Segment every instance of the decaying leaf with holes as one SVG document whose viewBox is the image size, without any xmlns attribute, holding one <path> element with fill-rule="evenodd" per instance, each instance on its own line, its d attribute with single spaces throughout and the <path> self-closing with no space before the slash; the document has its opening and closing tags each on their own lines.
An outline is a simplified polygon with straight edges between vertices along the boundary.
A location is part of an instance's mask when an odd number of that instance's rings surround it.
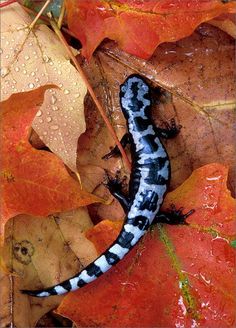
<svg viewBox="0 0 236 328">
<path fill-rule="evenodd" d="M 236 304 L 234 295 L 236 254 L 235 249 L 235 215 L 236 203 L 226 186 L 228 169 L 220 164 L 209 164 L 198 169 L 178 188 L 166 196 L 163 209 L 167 210 L 173 202 L 177 208 L 183 206 L 186 211 L 194 207 L 195 211 L 187 220 L 189 225 L 168 226 L 158 225 L 151 228 L 149 232 L 137 246 L 120 262 L 108 272 L 92 283 L 81 289 L 69 294 L 64 299 L 56 312 L 67 317 L 74 321 L 78 327 L 176 327 L 213 327 L 224 328 L 234 327 L 236 322 L 235 310 Z M 103 251 L 116 237 L 122 224 L 107 221 L 103 221 L 90 230 L 87 235 L 94 243 L 99 252 Z"/>
<path fill-rule="evenodd" d="M 60 159 L 50 152 L 34 149 L 30 144 L 28 140 L 29 130 L 33 119 L 38 109 L 37 105 L 41 104 L 43 100 L 44 92 L 49 88 L 54 86 L 50 85 L 27 92 L 14 94 L 7 100 L 1 103 L 0 119 L 1 131 L 2 131 L 0 140 L 2 148 L 2 156 L 0 164 L 1 204 L 0 208 L 1 220 L 0 233 L 3 241 L 4 226 L 8 219 L 18 214 L 25 213 L 35 215 L 47 215 L 56 212 L 75 209 L 101 200 L 94 195 L 82 190 L 80 184 L 71 177 Z"/>
<path fill-rule="evenodd" d="M 31 286 L 36 289 L 42 287 L 42 285 L 51 285 L 74 274 L 97 257 L 97 252 L 92 242 L 86 238 L 85 232 L 93 226 L 86 208 L 79 208 L 78 210 L 61 213 L 56 213 L 47 217 L 37 217 L 26 215 L 20 215 L 9 220 L 6 225 L 6 242 L 3 249 L 5 263 L 9 274 L 2 275 L 0 282 L 1 296 L 1 307 L 0 320 L 2 325 L 6 326 L 10 322 L 19 327 L 33 327 L 43 315 L 58 306 L 62 298 L 58 296 L 50 298 L 41 299 L 37 298 L 28 298 L 20 292 L 20 289 Z M 13 275 L 9 275 L 11 271 Z M 14 299 L 14 303 L 10 301 Z"/>
<path fill-rule="evenodd" d="M 78 137 L 85 131 L 84 112 L 83 101 L 87 90 L 84 83 L 79 74 L 70 62 L 68 55 L 56 36 L 46 25 L 38 25 L 31 31 L 28 26 L 32 20 L 20 5 L 15 3 L 1 9 L 1 100 L 7 99 L 11 94 L 26 91 L 32 90 L 46 84 L 56 84 L 61 89 L 51 89 L 46 92 L 45 99 L 34 120 L 33 127 L 45 144 L 56 154 L 74 171 L 76 171 L 76 153 Z"/>
</svg>

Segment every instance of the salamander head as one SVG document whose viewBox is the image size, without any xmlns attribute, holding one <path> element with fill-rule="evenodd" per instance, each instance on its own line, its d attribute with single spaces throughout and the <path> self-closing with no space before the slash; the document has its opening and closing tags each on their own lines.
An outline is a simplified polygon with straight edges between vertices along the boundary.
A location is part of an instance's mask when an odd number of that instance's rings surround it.
<svg viewBox="0 0 236 328">
<path fill-rule="evenodd" d="M 130 113 L 140 113 L 140 115 L 144 117 L 148 114 L 151 104 L 151 100 L 150 89 L 148 85 L 143 78 L 138 75 L 130 75 L 120 87 L 120 102 L 122 110 L 126 118 L 132 114 Z"/>
</svg>

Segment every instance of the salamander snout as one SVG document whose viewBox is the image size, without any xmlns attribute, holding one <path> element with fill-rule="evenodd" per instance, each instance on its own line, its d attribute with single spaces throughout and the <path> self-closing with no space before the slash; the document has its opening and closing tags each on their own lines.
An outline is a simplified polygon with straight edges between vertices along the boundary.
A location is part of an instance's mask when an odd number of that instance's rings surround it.
<svg viewBox="0 0 236 328">
<path fill-rule="evenodd" d="M 143 78 L 137 75 L 130 75 L 121 86 L 120 89 L 120 101 L 122 110 L 125 116 L 127 116 L 133 112 L 139 112 L 144 110 L 151 106 L 151 100 L 150 89 L 147 83 L 145 82 Z"/>
</svg>

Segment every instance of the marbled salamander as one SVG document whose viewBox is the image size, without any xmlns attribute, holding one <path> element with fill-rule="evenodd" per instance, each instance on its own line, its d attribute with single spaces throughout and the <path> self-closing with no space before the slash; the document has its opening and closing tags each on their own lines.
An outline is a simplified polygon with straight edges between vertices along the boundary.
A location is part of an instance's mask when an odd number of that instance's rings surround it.
<svg viewBox="0 0 236 328">
<path fill-rule="evenodd" d="M 78 289 L 91 282 L 107 271 L 124 257 L 145 233 L 158 213 L 164 197 L 170 177 L 170 162 L 166 151 L 159 138 L 160 137 L 172 137 L 179 132 L 175 125 L 170 129 L 163 129 L 157 128 L 152 124 L 150 119 L 151 103 L 150 89 L 146 82 L 138 75 L 130 75 L 121 87 L 120 92 L 120 101 L 122 110 L 127 122 L 128 130 L 130 138 L 132 159 L 132 169 L 129 188 L 129 203 L 125 207 L 127 211 L 127 217 L 120 233 L 116 240 L 106 251 L 79 273 L 71 278 L 51 287 L 40 290 L 23 290 L 22 292 L 32 296 L 45 297 L 52 295 L 59 295 Z M 184 219 L 191 213 L 189 212 L 181 218 Z M 119 196 L 114 192 L 114 194 L 119 200 Z"/>
</svg>

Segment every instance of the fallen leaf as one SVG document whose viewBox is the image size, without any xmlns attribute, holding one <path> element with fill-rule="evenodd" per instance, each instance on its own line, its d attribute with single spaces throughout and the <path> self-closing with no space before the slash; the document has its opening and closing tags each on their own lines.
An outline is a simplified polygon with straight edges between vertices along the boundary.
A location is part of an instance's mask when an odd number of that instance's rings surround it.
<svg viewBox="0 0 236 328">
<path fill-rule="evenodd" d="M 8 219 L 18 214 L 24 213 L 43 216 L 51 213 L 74 209 L 100 200 L 99 198 L 81 189 L 79 183 L 72 178 L 67 171 L 62 161 L 53 154 L 46 151 L 40 151 L 33 148 L 28 141 L 29 129 L 33 119 L 38 109 L 36 105 L 42 103 L 45 90 L 53 86 L 48 85 L 29 92 L 14 94 L 7 100 L 1 103 L 0 120 L 2 131 L 1 139 L 2 151 L 2 159 L 0 163 L 0 180 L 2 189 L 1 210 L 1 234 L 3 234 L 5 224 Z"/>
<path fill-rule="evenodd" d="M 19 4 L 15 3 L 1 9 L 1 87 L 1 100 L 5 100 L 12 94 L 20 92 L 32 90 L 46 84 L 55 84 L 61 89 L 51 89 L 46 92 L 45 99 L 34 120 L 33 127 L 45 144 L 56 154 L 74 171 L 76 171 L 76 154 L 78 137 L 85 131 L 84 111 L 83 102 L 87 90 L 83 81 L 79 74 L 70 62 L 69 56 L 53 32 L 46 25 L 40 25 L 31 30 L 28 27 L 31 22 L 31 18 L 22 8 Z"/>
<path fill-rule="evenodd" d="M 47 217 L 37 217 L 26 215 L 20 215 L 9 220 L 6 225 L 6 235 L 4 247 L 4 259 L 9 271 L 13 272 L 15 276 L 4 275 L 0 281 L 1 293 L 1 323 L 6 321 L 17 327 L 34 327 L 35 325 L 43 315 L 58 306 L 63 296 L 42 299 L 29 297 L 19 292 L 23 288 L 30 288 L 34 289 L 55 284 L 73 275 L 97 257 L 97 253 L 95 247 L 85 236 L 85 231 L 93 226 L 86 208 L 79 208 L 78 210 L 61 213 L 56 213 Z"/>
<path fill-rule="evenodd" d="M 109 43 L 105 45 L 102 50 L 96 51 L 106 75 L 107 60 L 106 53 L 110 58 L 109 65 L 111 71 L 116 65 L 112 59 L 117 59 L 120 70 L 123 64 L 123 72 L 135 72 L 146 77 L 153 86 L 153 101 L 152 116 L 157 125 L 174 117 L 182 127 L 180 134 L 173 140 L 163 141 L 171 158 L 172 173 L 171 188 L 175 188 L 183 182 L 191 173 L 194 169 L 206 164 L 217 161 L 230 166 L 229 183 L 232 191 L 235 191 L 235 133 L 234 129 L 235 115 L 235 62 L 234 58 L 235 52 L 235 44 L 232 38 L 220 30 L 207 24 L 203 24 L 191 36 L 178 42 L 160 45 L 150 60 L 146 61 L 131 56 L 121 51 Z M 162 100 L 159 99 L 159 91 L 154 87 L 163 87 Z M 118 106 L 119 100 L 115 102 L 114 107 Z M 115 92 L 118 93 L 118 85 Z M 118 84 L 116 79 L 114 83 Z"/>
<path fill-rule="evenodd" d="M 94 1 L 80 0 L 66 0 L 68 25 L 71 31 L 76 35 L 83 45 L 82 54 L 88 59 L 90 59 L 94 51 L 104 38 L 109 38 L 116 41 L 121 49 L 131 54 L 145 59 L 149 59 L 158 45 L 164 42 L 172 42 L 190 35 L 198 25 L 224 13 L 236 13 L 236 8 L 233 2 L 227 3 L 218 0 L 172 1 L 167 0 L 157 1 L 150 1 L 122 0 L 110 1 L 98 0 Z"/>
<path fill-rule="evenodd" d="M 187 181 L 174 191 L 168 194 L 165 200 L 164 208 L 169 207 L 173 200 L 177 207 L 183 206 L 186 212 L 194 207 L 195 213 L 188 218 L 189 226 L 166 226 L 158 225 L 152 228 L 139 244 L 118 264 L 98 279 L 80 290 L 69 294 L 65 297 L 57 310 L 58 313 L 69 318 L 75 322 L 77 326 L 89 327 L 93 326 L 106 327 L 205 327 L 235 327 L 235 312 L 234 282 L 235 274 L 235 251 L 232 243 L 235 238 L 235 212 L 236 204 L 226 187 L 228 169 L 223 165 L 214 163 L 204 166 L 194 171 Z M 97 248 L 102 250 L 111 243 L 111 233 L 114 238 L 118 234 L 117 223 L 106 222 L 100 223 L 89 232 Z"/>
<path fill-rule="evenodd" d="M 221 29 L 230 35 L 234 38 L 236 38 L 236 28 L 235 15 L 233 14 L 223 14 L 208 22 L 208 23 Z"/>
</svg>

